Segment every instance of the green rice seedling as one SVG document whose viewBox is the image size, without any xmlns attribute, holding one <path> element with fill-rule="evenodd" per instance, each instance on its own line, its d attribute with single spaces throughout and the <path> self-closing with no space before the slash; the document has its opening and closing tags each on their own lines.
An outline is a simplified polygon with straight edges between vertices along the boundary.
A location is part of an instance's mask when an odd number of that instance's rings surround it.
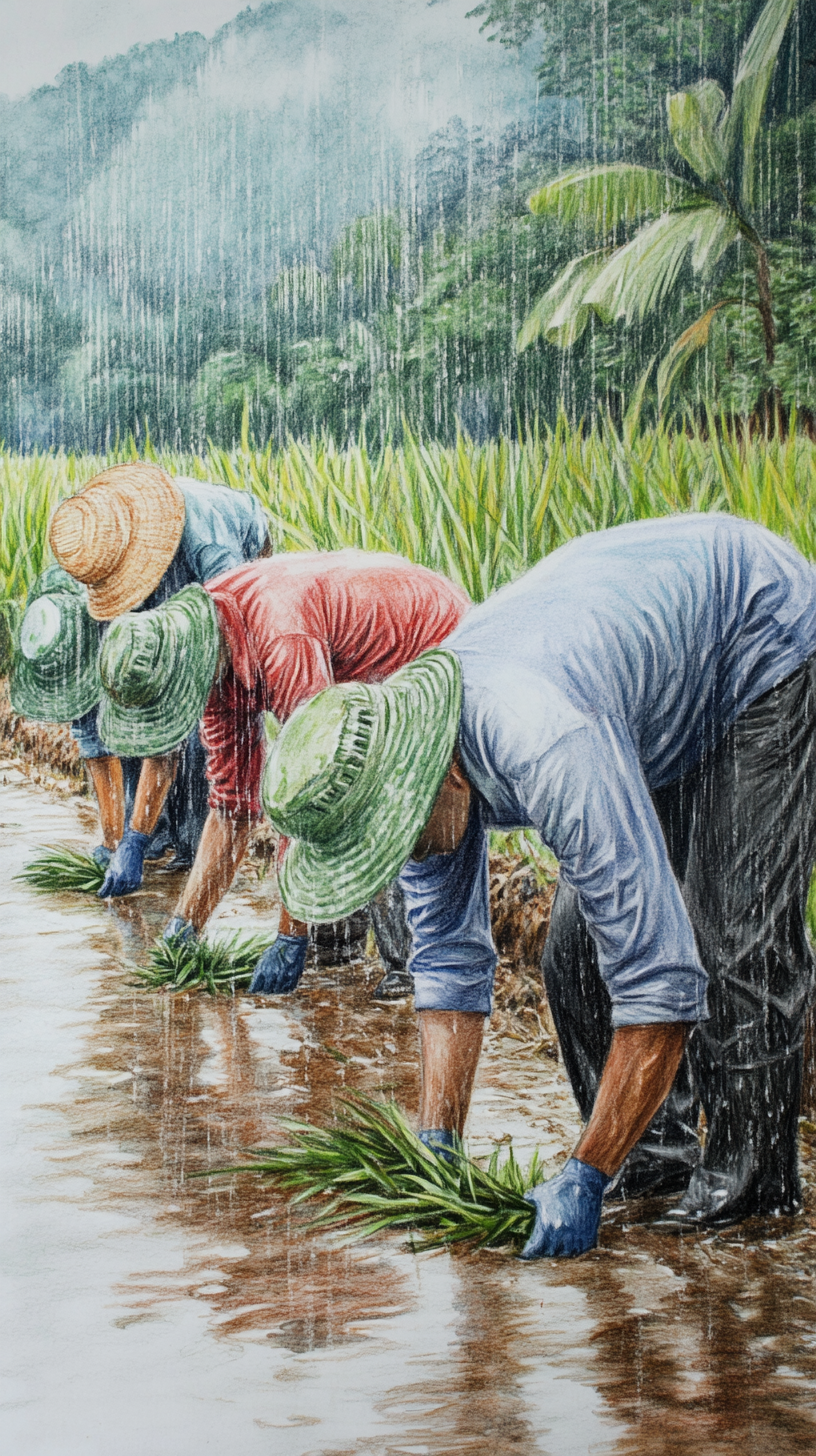
<svg viewBox="0 0 816 1456">
<path fill-rule="evenodd" d="M 148 967 L 138 972 L 139 977 L 149 988 L 176 991 L 204 990 L 215 996 L 220 993 L 232 994 L 248 985 L 259 958 L 272 942 L 272 938 L 238 933 L 212 942 L 201 941 L 158 940 L 152 950 Z"/>
<path fill-rule="evenodd" d="M 466 1242 L 492 1247 L 517 1244 L 529 1236 L 535 1212 L 523 1194 L 541 1178 L 542 1166 L 537 1151 L 525 1174 L 510 1149 L 502 1162 L 498 1146 L 484 1168 L 458 1148 L 450 1163 L 437 1156 L 421 1142 L 396 1104 L 356 1094 L 339 1102 L 336 1125 L 325 1129 L 305 1121 L 284 1119 L 291 1142 L 253 1153 L 253 1164 L 215 1172 L 255 1171 L 274 1179 L 293 1196 L 291 1202 L 324 1201 L 311 1227 L 342 1232 L 344 1239 L 357 1241 L 389 1228 L 420 1232 L 419 1247 Z"/>
<path fill-rule="evenodd" d="M 30 862 L 16 878 L 39 891 L 53 893 L 69 891 L 94 895 L 101 887 L 106 871 L 90 856 L 65 845 L 59 846 L 43 849 L 35 859 Z"/>
</svg>

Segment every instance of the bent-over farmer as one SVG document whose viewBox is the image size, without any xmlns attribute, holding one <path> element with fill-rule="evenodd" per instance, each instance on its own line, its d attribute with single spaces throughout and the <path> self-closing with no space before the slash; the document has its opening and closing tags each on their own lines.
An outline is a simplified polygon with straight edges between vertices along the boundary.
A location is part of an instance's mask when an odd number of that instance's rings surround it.
<svg viewBox="0 0 816 1456">
<path fill-rule="evenodd" d="M 162 754 L 182 739 L 202 716 L 201 739 L 206 749 L 210 809 L 193 869 L 166 934 L 188 936 L 201 930 L 232 881 L 255 822 L 261 817 L 261 780 L 266 750 L 263 715 L 267 711 L 282 723 L 304 702 L 334 682 L 361 680 L 378 683 L 450 634 L 470 605 L 465 593 L 442 576 L 395 556 L 348 550 L 331 553 L 287 553 L 240 567 L 199 588 L 190 587 L 157 610 L 121 618 L 108 632 L 99 663 L 104 688 L 100 727 L 104 739 L 122 753 Z M 383 896 L 372 908 L 372 923 L 386 974 L 374 994 L 383 1000 L 405 994 L 412 986 L 406 968 L 409 940 L 400 890 L 382 881 Z M 307 925 L 284 914 L 276 940 L 260 960 L 249 990 L 264 993 L 293 991 L 305 968 L 308 945 Z"/>
<path fill-rule="evenodd" d="M 544 960 L 545 979 L 567 1069 L 587 1127 L 560 1176 L 532 1190 L 537 1219 L 524 1256 L 578 1254 L 596 1243 L 604 1191 L 621 1171 L 620 1192 L 682 1191 L 673 1220 L 701 1224 L 792 1212 L 798 1206 L 797 1133 L 805 1016 L 814 988 L 814 963 L 805 933 L 806 898 L 816 845 L 816 572 L 792 547 L 761 527 L 714 514 L 626 525 L 573 541 L 469 614 L 440 651 L 427 654 L 380 687 L 335 688 L 304 708 L 282 732 L 269 761 L 265 805 L 274 824 L 292 839 L 281 869 L 281 892 L 291 913 L 317 919 L 348 913 L 400 869 L 413 941 L 412 961 L 422 1052 L 421 1136 L 444 1151 L 464 1126 L 491 995 L 495 959 L 488 904 L 487 831 L 491 827 L 534 827 L 560 861 L 560 878 Z M 697 1139 L 698 1098 L 708 1122 L 704 1153 Z"/>
<path fill-rule="evenodd" d="M 89 615 L 102 624 L 125 612 L 153 609 L 190 583 L 202 583 L 246 561 L 254 560 L 267 546 L 267 525 L 260 503 L 249 493 L 188 478 L 171 478 L 155 464 L 135 463 L 112 467 L 90 481 L 81 492 L 60 504 L 50 523 L 50 542 L 58 563 L 86 588 Z M 159 858 L 170 847 L 175 853 L 167 869 L 190 868 L 208 811 L 203 752 L 195 729 L 174 754 L 146 759 L 117 758 L 99 735 L 96 703 L 72 724 L 72 732 L 91 776 L 99 805 L 102 839 L 93 856 L 107 871 L 100 898 L 129 894 L 141 885 L 145 858 Z M 167 800 L 161 823 L 155 806 Z"/>
</svg>

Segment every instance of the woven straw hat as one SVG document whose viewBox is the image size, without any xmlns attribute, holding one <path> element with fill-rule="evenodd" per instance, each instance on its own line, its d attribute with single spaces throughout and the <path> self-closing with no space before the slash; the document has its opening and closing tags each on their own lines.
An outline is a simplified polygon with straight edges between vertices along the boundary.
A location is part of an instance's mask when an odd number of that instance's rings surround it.
<svg viewBox="0 0 816 1456">
<path fill-rule="evenodd" d="M 87 586 L 89 614 L 97 620 L 109 620 L 138 606 L 155 590 L 177 551 L 184 528 L 186 507 L 181 489 L 157 466 L 145 463 L 117 465 L 95 477 L 80 493 L 63 502 L 53 516 L 49 531 L 51 545 L 58 562 L 70 575 Z"/>
<path fill-rule="evenodd" d="M 149 757 L 166 753 L 183 743 L 203 714 L 218 665 L 221 638 L 215 604 L 203 587 L 192 583 L 156 609 L 121 616 L 105 634 L 99 664 L 102 687 L 99 730 L 104 743 L 121 756 Z"/>
<path fill-rule="evenodd" d="M 281 896 L 290 912 L 307 921 L 331 921 L 345 917 L 366 904 L 402 869 L 427 821 L 450 763 L 458 732 L 461 702 L 461 670 L 457 656 L 445 649 L 428 651 L 380 685 L 349 683 L 326 689 L 294 713 L 271 748 L 263 779 L 263 805 L 274 826 L 291 840 L 279 876 Z"/>
<path fill-rule="evenodd" d="M 30 591 L 25 613 L 13 629 L 13 660 L 10 677 L 10 699 L 15 711 L 30 719 L 57 722 L 67 722 L 84 714 L 99 701 L 101 690 L 98 667 L 100 629 L 88 614 L 82 588 L 59 567 L 50 567 L 37 581 Z"/>
</svg>

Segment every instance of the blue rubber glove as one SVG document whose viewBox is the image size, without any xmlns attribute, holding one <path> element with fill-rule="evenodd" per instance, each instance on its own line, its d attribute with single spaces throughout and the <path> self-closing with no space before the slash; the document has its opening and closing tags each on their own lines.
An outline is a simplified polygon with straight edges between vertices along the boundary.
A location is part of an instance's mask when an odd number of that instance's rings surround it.
<svg viewBox="0 0 816 1456">
<path fill-rule="evenodd" d="M 114 851 L 113 851 L 103 844 L 95 847 L 91 853 L 91 857 L 98 866 L 103 870 L 107 870 Z"/>
<path fill-rule="evenodd" d="M 279 934 L 274 942 L 263 954 L 257 963 L 249 989 L 249 994 L 282 994 L 294 991 L 304 973 L 309 942 L 308 937 Z"/>
<path fill-rule="evenodd" d="M 533 1188 L 525 1198 L 537 1209 L 533 1230 L 521 1253 L 523 1260 L 544 1257 L 569 1257 L 581 1254 L 595 1247 L 597 1243 L 603 1195 L 611 1180 L 593 1166 L 571 1158 L 558 1176 Z"/>
<path fill-rule="evenodd" d="M 145 851 L 151 837 L 129 828 L 125 832 L 111 860 L 102 886 L 98 893 L 98 897 L 104 899 L 128 894 L 139 888 L 142 882 Z"/>
<path fill-rule="evenodd" d="M 183 944 L 197 941 L 197 933 L 192 923 L 180 916 L 173 916 L 166 926 L 162 934 L 162 940 L 166 942 L 176 940 Z"/>
<path fill-rule="evenodd" d="M 449 1163 L 455 1163 L 458 1141 L 453 1131 L 446 1129 L 425 1129 L 418 1132 L 419 1140 L 440 1158 Z"/>
</svg>

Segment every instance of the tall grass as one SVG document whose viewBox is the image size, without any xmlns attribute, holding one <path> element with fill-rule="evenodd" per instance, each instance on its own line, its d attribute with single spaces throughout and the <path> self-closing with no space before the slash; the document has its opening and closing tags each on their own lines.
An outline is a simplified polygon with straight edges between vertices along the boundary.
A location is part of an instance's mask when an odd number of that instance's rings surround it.
<svg viewBox="0 0 816 1456">
<path fill-rule="evenodd" d="M 682 431 L 658 427 L 618 431 L 609 422 L 581 431 L 561 417 L 554 428 L 531 429 L 520 441 L 503 436 L 479 445 L 462 436 L 453 448 L 405 434 L 400 445 L 387 444 L 372 454 L 362 440 L 341 448 L 325 438 L 254 449 L 245 433 L 241 446 L 229 451 L 212 447 L 204 457 L 155 451 L 148 441 L 141 454 L 162 464 L 169 472 L 217 481 L 256 493 L 267 512 L 273 544 L 277 550 L 332 549 L 347 546 L 396 552 L 451 576 L 478 602 L 573 536 L 637 519 L 687 511 L 726 511 L 761 522 L 792 541 L 808 558 L 816 559 L 816 445 L 793 432 L 787 439 L 745 438 L 712 419 L 705 431 L 695 424 Z M 21 597 L 48 560 L 47 523 L 59 500 L 75 491 L 106 464 L 139 457 L 133 440 L 105 458 L 62 453 L 22 456 L 0 451 L 0 596 Z"/>
</svg>

